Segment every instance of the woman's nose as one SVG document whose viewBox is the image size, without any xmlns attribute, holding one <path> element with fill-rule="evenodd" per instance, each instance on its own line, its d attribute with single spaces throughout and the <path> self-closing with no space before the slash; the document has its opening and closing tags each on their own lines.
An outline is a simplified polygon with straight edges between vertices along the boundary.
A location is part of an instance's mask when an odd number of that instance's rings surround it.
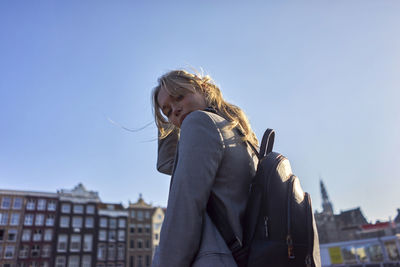
<svg viewBox="0 0 400 267">
<path fill-rule="evenodd" d="M 182 110 L 182 108 L 178 105 L 173 105 L 172 107 L 172 111 L 173 115 L 178 116 L 179 116 Z"/>
</svg>

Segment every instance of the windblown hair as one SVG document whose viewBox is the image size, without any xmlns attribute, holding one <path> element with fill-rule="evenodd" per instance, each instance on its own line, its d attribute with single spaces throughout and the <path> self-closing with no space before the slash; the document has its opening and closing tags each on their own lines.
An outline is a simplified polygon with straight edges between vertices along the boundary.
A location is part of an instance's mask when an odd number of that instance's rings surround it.
<svg viewBox="0 0 400 267">
<path fill-rule="evenodd" d="M 225 101 L 219 88 L 208 75 L 202 75 L 198 73 L 194 74 L 188 72 L 184 70 L 173 70 L 165 74 L 158 79 L 158 85 L 153 89 L 152 98 L 154 111 L 155 121 L 160 133 L 160 138 L 164 138 L 170 134 L 176 127 L 165 118 L 157 101 L 159 91 L 163 88 L 170 95 L 174 97 L 181 95 L 185 95 L 189 93 L 199 92 L 204 96 L 207 106 L 216 110 L 218 114 L 230 122 L 229 127 L 232 129 L 236 127 L 243 133 L 243 140 L 248 141 L 256 147 L 258 146 L 258 141 L 244 112 L 238 107 Z"/>
</svg>

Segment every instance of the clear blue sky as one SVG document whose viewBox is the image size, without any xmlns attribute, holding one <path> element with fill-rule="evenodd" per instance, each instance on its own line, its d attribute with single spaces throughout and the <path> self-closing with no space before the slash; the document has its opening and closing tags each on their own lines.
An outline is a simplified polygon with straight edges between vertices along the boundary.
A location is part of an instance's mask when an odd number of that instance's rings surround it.
<svg viewBox="0 0 400 267">
<path fill-rule="evenodd" d="M 300 177 L 304 189 L 312 194 L 315 209 L 322 210 L 318 179 L 323 178 L 336 212 L 360 206 L 369 221 L 393 219 L 400 205 L 399 189 L 400 185 L 400 1 L 255 1 L 250 4 L 239 1 L 167 1 L 58 1 L 7 1 L 0 2 L 0 188 L 7 189 L 50 191 L 72 187 L 81 182 L 90 190 L 98 191 L 103 201 L 120 202 L 136 201 L 140 192 L 152 204 L 166 206 L 170 177 L 156 172 L 156 128 L 154 124 L 137 133 L 128 132 L 111 123 L 108 118 L 128 128 L 139 128 L 153 121 L 150 94 L 158 76 L 171 69 L 182 67 L 202 67 L 220 86 L 227 100 L 242 107 L 248 115 L 256 134 L 260 137 L 266 127 L 274 128 L 277 133 L 275 149 L 290 158 L 295 174 Z"/>
</svg>

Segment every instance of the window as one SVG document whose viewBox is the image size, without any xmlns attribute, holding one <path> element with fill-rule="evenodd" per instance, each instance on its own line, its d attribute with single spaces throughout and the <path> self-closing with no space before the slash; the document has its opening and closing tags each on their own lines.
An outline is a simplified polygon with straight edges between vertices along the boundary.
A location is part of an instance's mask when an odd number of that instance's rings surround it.
<svg viewBox="0 0 400 267">
<path fill-rule="evenodd" d="M 138 267 L 143 267 L 143 265 L 142 256 L 138 256 Z"/>
<path fill-rule="evenodd" d="M 75 228 L 82 228 L 82 217 L 73 217 L 72 222 L 72 227 Z"/>
<path fill-rule="evenodd" d="M 70 251 L 73 252 L 79 252 L 81 249 L 81 236 L 79 235 L 71 235 Z"/>
<path fill-rule="evenodd" d="M 29 254 L 29 247 L 28 245 L 24 245 L 20 247 L 19 253 L 19 257 L 22 258 L 27 258 Z"/>
<path fill-rule="evenodd" d="M 138 211 L 137 214 L 137 219 L 139 220 L 143 220 L 143 211 Z"/>
<path fill-rule="evenodd" d="M 17 230 L 15 229 L 9 229 L 8 232 L 8 238 L 7 236 L 8 241 L 13 242 L 15 242 L 17 239 Z"/>
<path fill-rule="evenodd" d="M 146 233 L 150 233 L 150 226 L 151 225 L 147 224 L 146 223 L 145 228 Z"/>
<path fill-rule="evenodd" d="M 131 210 L 130 215 L 131 218 L 135 218 L 135 211 L 133 210 Z"/>
<path fill-rule="evenodd" d="M 66 235 L 60 235 L 58 236 L 57 251 L 60 252 L 66 252 L 67 250 L 68 240 L 68 236 Z"/>
<path fill-rule="evenodd" d="M 51 253 L 51 245 L 44 245 L 42 251 L 42 257 L 50 257 Z"/>
<path fill-rule="evenodd" d="M 56 266 L 54 267 L 65 267 L 66 263 L 66 257 L 64 256 L 57 256 L 56 259 L 55 264 Z"/>
<path fill-rule="evenodd" d="M 73 210 L 74 213 L 82 214 L 83 212 L 83 205 L 74 205 Z"/>
<path fill-rule="evenodd" d="M 10 209 L 11 205 L 11 198 L 9 197 L 4 197 L 2 198 L 1 207 L 3 209 Z"/>
<path fill-rule="evenodd" d="M 31 235 L 31 230 L 29 229 L 24 229 L 22 233 L 22 241 L 30 241 Z"/>
<path fill-rule="evenodd" d="M 131 225 L 130 228 L 130 233 L 135 233 L 135 225 Z"/>
<path fill-rule="evenodd" d="M 36 258 L 34 257 L 39 257 L 40 255 L 40 246 L 38 245 L 32 245 L 31 250 L 31 257 Z"/>
<path fill-rule="evenodd" d="M 126 226 L 126 220 L 124 219 L 119 219 L 118 223 L 118 227 L 121 228 L 125 228 Z"/>
<path fill-rule="evenodd" d="M 107 227 L 107 218 L 103 218 L 105 217 L 101 218 L 100 219 L 100 227 Z"/>
<path fill-rule="evenodd" d="M 137 246 L 140 250 L 142 247 L 142 240 L 138 240 L 137 242 Z"/>
<path fill-rule="evenodd" d="M 26 207 L 27 210 L 34 210 L 35 208 L 35 200 L 31 199 L 30 198 L 27 202 Z"/>
<path fill-rule="evenodd" d="M 125 246 L 122 244 L 118 244 L 117 251 L 117 259 L 119 260 L 123 260 L 125 257 Z"/>
<path fill-rule="evenodd" d="M 55 215 L 51 214 L 49 214 L 48 216 L 47 214 L 45 225 L 48 226 L 54 226 L 55 219 Z"/>
<path fill-rule="evenodd" d="M 8 223 L 8 213 L 0 213 L 0 225 L 7 225 Z"/>
<path fill-rule="evenodd" d="M 147 239 L 145 243 L 146 243 L 146 248 L 150 248 L 150 240 Z"/>
<path fill-rule="evenodd" d="M 83 247 L 83 251 L 88 251 L 88 252 L 92 251 L 92 244 L 93 236 L 90 234 L 85 234 L 84 237 Z"/>
<path fill-rule="evenodd" d="M 113 244 L 109 244 L 108 247 L 108 260 L 114 260 L 115 258 L 115 245 Z"/>
<path fill-rule="evenodd" d="M 131 239 L 130 242 L 130 247 L 131 249 L 135 248 L 135 244 L 134 246 L 135 243 L 133 239 Z"/>
<path fill-rule="evenodd" d="M 33 221 L 34 215 L 32 214 L 26 214 L 24 220 L 24 225 L 33 225 Z"/>
<path fill-rule="evenodd" d="M 0 229 L 0 241 L 3 241 L 4 239 L 4 230 L 2 229 Z M 1 259 L 1 255 L 2 249 L 0 249 L 0 257 Z"/>
<path fill-rule="evenodd" d="M 11 245 L 13 246 L 7 246 L 5 247 L 4 256 L 5 259 L 10 259 L 14 258 L 15 248 L 15 246 Z"/>
<path fill-rule="evenodd" d="M 138 227 L 138 233 L 142 233 L 142 229 L 143 225 L 139 224 Z"/>
<path fill-rule="evenodd" d="M 116 241 L 116 231 L 114 230 L 110 230 L 109 233 L 109 241 L 114 242 Z"/>
<path fill-rule="evenodd" d="M 42 231 L 41 229 L 37 229 L 33 231 L 33 241 L 41 241 L 42 237 Z"/>
<path fill-rule="evenodd" d="M 105 241 L 107 237 L 106 234 L 107 236 L 107 232 L 104 230 L 100 230 L 99 233 L 99 240 L 101 241 Z"/>
<path fill-rule="evenodd" d="M 82 267 L 91 267 L 91 256 L 89 255 L 84 255 L 82 258 Z"/>
<path fill-rule="evenodd" d="M 69 256 L 69 258 L 68 267 L 79 267 L 79 260 L 80 260 L 79 256 Z"/>
<path fill-rule="evenodd" d="M 87 205 L 86 208 L 86 213 L 89 214 L 94 214 L 95 213 L 95 209 L 94 205 Z"/>
<path fill-rule="evenodd" d="M 71 209 L 71 205 L 69 204 L 64 203 L 64 204 L 61 205 L 61 212 L 64 213 L 70 213 Z"/>
<path fill-rule="evenodd" d="M 145 214 L 145 218 L 148 219 L 150 218 L 150 211 L 146 211 Z"/>
<path fill-rule="evenodd" d="M 135 259 L 135 257 L 134 256 L 130 256 L 130 266 L 128 267 L 134 267 Z"/>
<path fill-rule="evenodd" d="M 118 230 L 118 241 L 125 241 L 125 231 L 123 230 Z"/>
<path fill-rule="evenodd" d="M 101 260 L 105 260 L 106 252 L 106 248 L 105 244 L 99 244 L 98 247 L 97 255 L 97 259 Z"/>
<path fill-rule="evenodd" d="M 396 245 L 396 241 L 392 240 L 394 241 L 387 241 L 384 243 L 385 245 L 386 250 L 388 254 L 389 260 L 394 261 L 399 261 L 400 259 L 400 255 Z"/>
<path fill-rule="evenodd" d="M 10 221 L 10 225 L 19 225 L 20 218 L 20 214 L 18 213 L 12 213 L 11 216 Z"/>
<path fill-rule="evenodd" d="M 93 228 L 94 226 L 94 221 L 93 217 L 86 217 L 85 222 L 85 227 L 88 228 Z"/>
<path fill-rule="evenodd" d="M 52 239 L 52 229 L 46 229 L 44 233 L 44 241 L 51 241 Z"/>
<path fill-rule="evenodd" d="M 117 219 L 110 219 L 109 222 L 109 227 L 113 229 L 117 228 L 116 227 L 116 223 L 117 225 L 116 220 Z"/>
<path fill-rule="evenodd" d="M 49 200 L 47 207 L 47 210 L 50 211 L 55 211 L 56 209 L 56 201 L 54 200 Z"/>
<path fill-rule="evenodd" d="M 70 217 L 66 216 L 61 216 L 60 221 L 60 227 L 64 228 L 68 228 L 69 226 L 69 221 Z"/>
<path fill-rule="evenodd" d="M 36 214 L 35 223 L 35 225 L 39 225 L 39 226 L 44 224 L 44 214 Z"/>
<path fill-rule="evenodd" d="M 44 199 L 39 199 L 38 202 L 37 206 L 37 210 L 45 210 L 46 208 L 46 200 Z"/>
<path fill-rule="evenodd" d="M 22 200 L 22 198 L 14 198 L 13 207 L 13 209 L 21 209 L 22 207 L 22 203 L 23 205 Z"/>
<path fill-rule="evenodd" d="M 148 255 L 146 255 L 146 267 L 149 266 L 150 266 L 150 256 Z"/>
</svg>

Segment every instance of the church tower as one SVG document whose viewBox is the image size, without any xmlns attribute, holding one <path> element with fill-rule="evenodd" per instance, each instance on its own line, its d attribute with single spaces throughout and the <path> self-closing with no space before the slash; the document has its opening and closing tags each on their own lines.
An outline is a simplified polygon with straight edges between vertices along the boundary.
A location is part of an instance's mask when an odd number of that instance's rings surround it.
<svg viewBox="0 0 400 267">
<path fill-rule="evenodd" d="M 325 186 L 321 178 L 320 181 L 320 188 L 321 192 L 322 200 L 323 213 L 328 214 L 333 214 L 333 209 L 332 204 L 329 199 Z"/>
</svg>

